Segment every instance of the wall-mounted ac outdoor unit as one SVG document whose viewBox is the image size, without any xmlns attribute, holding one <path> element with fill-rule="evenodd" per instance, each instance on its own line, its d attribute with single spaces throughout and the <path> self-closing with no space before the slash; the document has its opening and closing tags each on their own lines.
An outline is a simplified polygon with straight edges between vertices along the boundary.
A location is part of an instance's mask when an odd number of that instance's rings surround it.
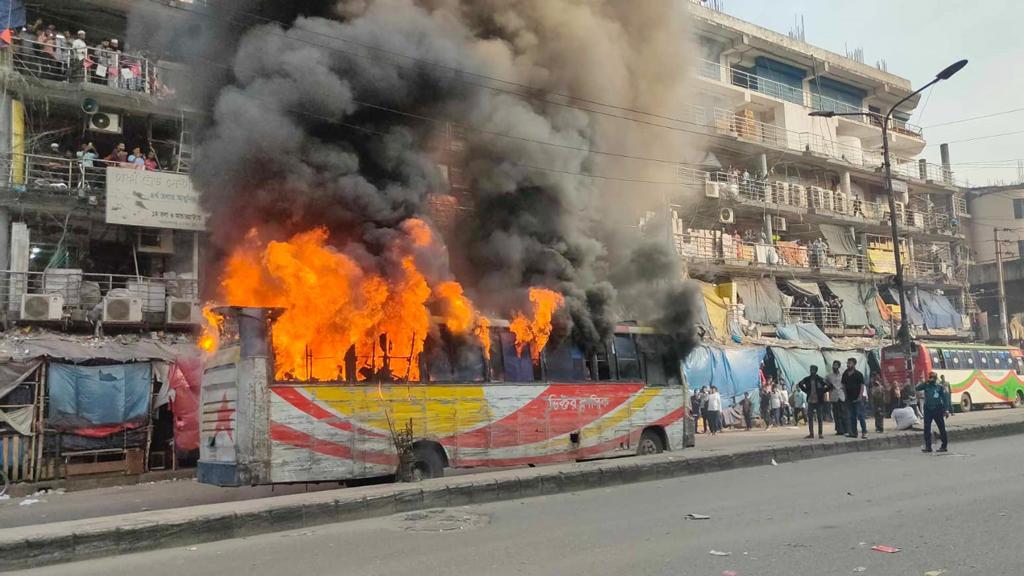
<svg viewBox="0 0 1024 576">
<path fill-rule="evenodd" d="M 719 223 L 729 224 L 734 222 L 734 214 L 732 208 L 722 208 L 719 213 Z"/>
<path fill-rule="evenodd" d="M 122 131 L 121 117 L 117 114 L 102 112 L 98 112 L 89 116 L 88 120 L 89 124 L 89 130 L 96 132 L 113 133 L 120 134 Z"/>
<path fill-rule="evenodd" d="M 104 299 L 102 321 L 109 324 L 124 323 L 142 323 L 142 299 L 135 297 L 108 297 Z"/>
<path fill-rule="evenodd" d="M 720 196 L 719 184 L 716 182 L 709 182 L 711 181 L 705 183 L 705 197 L 710 198 L 719 198 Z"/>
<path fill-rule="evenodd" d="M 772 216 L 771 223 L 772 221 L 772 228 L 775 233 L 787 231 L 787 222 L 784 217 L 776 216 Z"/>
<path fill-rule="evenodd" d="M 790 188 L 792 205 L 799 207 L 806 208 L 808 207 L 807 191 L 804 186 L 795 184 L 791 184 Z"/>
<path fill-rule="evenodd" d="M 20 309 L 20 320 L 25 321 L 58 321 L 62 319 L 63 315 L 64 298 L 62 294 L 58 293 L 50 294 L 23 294 Z"/>
<path fill-rule="evenodd" d="M 198 302 L 192 299 L 169 297 L 166 303 L 166 325 L 197 325 L 201 323 L 201 309 Z"/>
</svg>

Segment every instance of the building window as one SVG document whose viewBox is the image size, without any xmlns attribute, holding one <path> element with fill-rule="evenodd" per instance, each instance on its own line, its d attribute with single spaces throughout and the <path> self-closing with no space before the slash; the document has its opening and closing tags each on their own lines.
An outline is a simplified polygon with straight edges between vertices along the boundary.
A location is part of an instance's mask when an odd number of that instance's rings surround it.
<svg viewBox="0 0 1024 576">
<path fill-rule="evenodd" d="M 1024 219 L 1024 198 L 1018 198 L 1013 200 L 1014 216 L 1017 219 Z"/>
</svg>

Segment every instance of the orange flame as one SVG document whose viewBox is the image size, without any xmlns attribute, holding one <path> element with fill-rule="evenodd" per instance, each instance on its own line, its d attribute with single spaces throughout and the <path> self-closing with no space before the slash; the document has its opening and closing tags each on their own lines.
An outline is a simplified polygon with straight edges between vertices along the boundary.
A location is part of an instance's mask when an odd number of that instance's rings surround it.
<svg viewBox="0 0 1024 576">
<path fill-rule="evenodd" d="M 219 343 L 219 334 L 223 321 L 223 317 L 212 310 L 213 306 L 205 305 L 202 310 L 203 321 L 201 333 L 197 344 L 200 349 L 207 354 L 215 352 Z"/>
<path fill-rule="evenodd" d="M 449 331 L 462 336 L 471 332 L 478 314 L 459 283 L 450 280 L 432 285 L 418 268 L 412 252 L 435 242 L 429 226 L 421 220 L 409 219 L 400 227 L 406 235 L 390 247 L 389 260 L 398 265 L 384 266 L 385 272 L 370 271 L 353 258 L 328 244 L 328 231 L 319 228 L 294 235 L 286 241 L 262 242 L 254 230 L 228 260 L 221 281 L 222 298 L 234 306 L 282 307 L 284 311 L 275 323 L 273 335 L 277 378 L 328 380 L 348 379 L 419 380 L 419 357 L 430 328 L 430 304 L 435 302 Z"/>
<path fill-rule="evenodd" d="M 548 341 L 552 331 L 552 319 L 555 312 L 565 302 L 562 295 L 549 289 L 539 288 L 529 288 L 529 299 L 532 305 L 532 318 L 528 318 L 520 312 L 515 313 L 510 324 L 510 331 L 515 335 L 515 346 L 517 355 L 521 356 L 524 348 L 530 344 L 532 358 L 535 362 L 539 360 L 540 353 Z"/>
<path fill-rule="evenodd" d="M 485 360 L 490 361 L 491 348 L 490 321 L 487 317 L 481 316 L 477 318 L 476 327 L 473 333 L 476 335 L 480 342 Z"/>
</svg>

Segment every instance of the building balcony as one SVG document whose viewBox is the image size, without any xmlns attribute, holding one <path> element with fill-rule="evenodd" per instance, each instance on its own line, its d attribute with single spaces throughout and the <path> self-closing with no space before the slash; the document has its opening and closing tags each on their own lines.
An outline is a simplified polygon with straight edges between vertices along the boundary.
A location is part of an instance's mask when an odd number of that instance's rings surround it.
<svg viewBox="0 0 1024 576">
<path fill-rule="evenodd" d="M 119 92 L 164 96 L 169 95 L 167 88 L 161 83 L 157 75 L 157 67 L 147 58 L 94 47 L 87 47 L 84 60 L 69 45 L 65 46 L 17 39 L 9 52 L 11 57 L 4 63 L 18 73 L 41 80 L 67 84 L 102 86 Z"/>
<path fill-rule="evenodd" d="M 77 269 L 50 269 L 44 272 L 0 271 L 0 298 L 7 301 L 3 309 L 9 320 L 26 324 L 34 323 L 65 326 L 105 324 L 112 325 L 191 328 L 201 322 L 198 306 L 198 281 L 190 277 L 146 277 L 130 275 L 87 273 Z"/>
</svg>

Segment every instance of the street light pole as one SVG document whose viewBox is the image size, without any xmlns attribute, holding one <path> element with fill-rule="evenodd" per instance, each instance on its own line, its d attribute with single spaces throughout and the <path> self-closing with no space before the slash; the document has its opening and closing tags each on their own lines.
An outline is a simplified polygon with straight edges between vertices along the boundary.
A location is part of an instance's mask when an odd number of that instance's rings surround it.
<svg viewBox="0 0 1024 576">
<path fill-rule="evenodd" d="M 895 275 L 894 280 L 897 289 L 901 314 L 898 340 L 902 346 L 905 357 L 908 380 L 913 384 L 914 376 L 913 349 L 907 312 L 902 261 L 900 250 L 898 224 L 892 181 L 892 172 L 888 130 L 894 114 L 898 107 L 936 83 L 949 78 L 969 63 L 966 59 L 956 62 L 942 70 L 930 81 L 894 104 L 885 115 L 869 111 L 847 112 L 823 111 L 812 111 L 808 115 L 818 117 L 851 116 L 868 116 L 880 121 L 882 135 L 884 182 L 889 205 L 891 234 L 894 252 Z"/>
</svg>

